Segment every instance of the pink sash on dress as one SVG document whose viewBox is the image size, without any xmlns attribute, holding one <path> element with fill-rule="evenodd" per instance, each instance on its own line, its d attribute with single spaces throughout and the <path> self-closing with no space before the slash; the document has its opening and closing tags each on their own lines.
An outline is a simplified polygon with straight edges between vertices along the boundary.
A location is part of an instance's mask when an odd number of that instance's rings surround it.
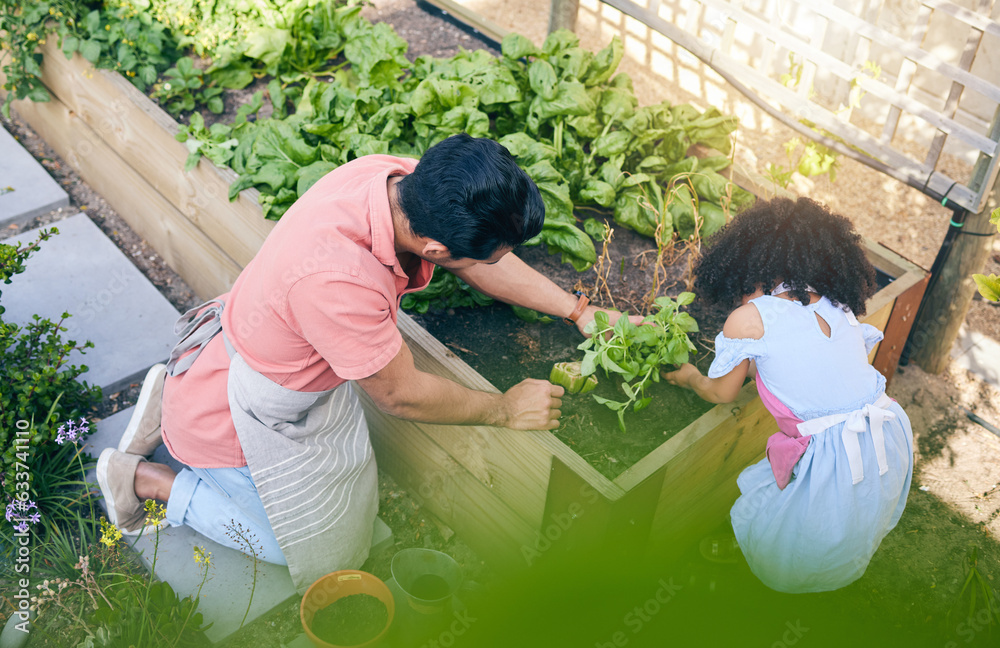
<svg viewBox="0 0 1000 648">
<path fill-rule="evenodd" d="M 766 454 L 779 489 L 784 489 L 791 480 L 793 468 L 803 455 L 808 447 L 811 438 L 802 436 L 796 427 L 803 421 L 794 416 L 789 409 L 768 390 L 758 375 L 755 379 L 759 396 L 762 402 L 775 419 L 780 431 L 768 438 L 766 445 Z"/>
</svg>

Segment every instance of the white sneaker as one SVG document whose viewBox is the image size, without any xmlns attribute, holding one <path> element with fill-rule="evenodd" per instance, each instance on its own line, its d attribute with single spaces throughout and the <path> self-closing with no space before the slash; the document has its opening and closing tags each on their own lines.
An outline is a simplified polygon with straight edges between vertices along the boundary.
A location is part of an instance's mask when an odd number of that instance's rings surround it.
<svg viewBox="0 0 1000 648">
<path fill-rule="evenodd" d="M 166 365 L 158 364 L 150 368 L 143 382 L 134 411 L 118 446 L 118 450 L 125 453 L 146 457 L 150 456 L 162 443 L 161 428 L 162 394 L 166 373 Z"/>
</svg>

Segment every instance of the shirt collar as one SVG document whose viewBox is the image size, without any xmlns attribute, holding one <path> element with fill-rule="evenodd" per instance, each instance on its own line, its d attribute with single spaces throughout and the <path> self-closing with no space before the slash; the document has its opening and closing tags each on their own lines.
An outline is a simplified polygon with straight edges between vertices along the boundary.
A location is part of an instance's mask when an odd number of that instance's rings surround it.
<svg viewBox="0 0 1000 648">
<path fill-rule="evenodd" d="M 371 186 L 370 204 L 371 248 L 372 254 L 384 265 L 393 269 L 394 273 L 400 276 L 406 277 L 399 263 L 395 250 L 395 237 L 387 187 L 388 177 L 396 175 L 406 175 L 409 171 L 401 166 L 393 166 L 379 173 L 374 179 Z"/>
<path fill-rule="evenodd" d="M 372 183 L 370 199 L 371 252 L 385 266 L 391 268 L 396 276 L 407 280 L 407 285 L 421 289 L 429 283 L 434 267 L 432 263 L 422 259 L 412 277 L 405 272 L 400 263 L 395 250 L 395 237 L 387 185 L 388 177 L 406 175 L 413 170 L 398 164 L 379 173 Z"/>
</svg>

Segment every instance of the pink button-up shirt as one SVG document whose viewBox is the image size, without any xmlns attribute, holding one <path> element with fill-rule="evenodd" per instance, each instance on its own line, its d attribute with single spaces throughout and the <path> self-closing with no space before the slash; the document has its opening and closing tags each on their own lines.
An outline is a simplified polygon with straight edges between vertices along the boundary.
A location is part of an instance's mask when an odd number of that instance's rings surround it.
<svg viewBox="0 0 1000 648">
<path fill-rule="evenodd" d="M 395 324 L 402 294 L 422 289 L 430 282 L 434 266 L 423 259 L 407 274 L 397 261 L 387 187 L 388 177 L 411 173 L 418 161 L 382 155 L 365 156 L 339 167 L 322 178 L 288 210 L 226 296 L 222 322 L 229 340 L 251 368 L 281 386 L 296 391 L 326 391 L 347 381 L 367 377 L 384 368 L 400 350 L 403 340 Z M 174 378 L 168 377 L 164 387 L 162 423 L 164 441 L 173 455 L 187 465 L 206 468 L 246 465 L 230 415 L 227 388 L 229 359 L 221 336 L 214 337 L 188 371 Z"/>
</svg>

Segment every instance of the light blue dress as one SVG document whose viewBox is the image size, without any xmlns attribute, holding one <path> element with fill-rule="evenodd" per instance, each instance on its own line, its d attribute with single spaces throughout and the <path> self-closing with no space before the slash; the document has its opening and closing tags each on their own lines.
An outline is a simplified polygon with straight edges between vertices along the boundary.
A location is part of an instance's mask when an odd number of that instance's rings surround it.
<svg viewBox="0 0 1000 648">
<path fill-rule="evenodd" d="M 912 476 L 912 431 L 906 414 L 896 402 L 884 396 L 885 380 L 867 361 L 867 355 L 883 335 L 825 298 L 810 306 L 769 295 L 751 300 L 761 314 L 765 332 L 761 339 L 728 339 L 721 332 L 716 340 L 716 357 L 707 375 L 713 378 L 725 375 L 746 358 L 756 360 L 757 379 L 773 397 L 765 403 L 779 421 L 782 409 L 796 436 L 796 420 L 806 422 L 832 415 L 841 421 L 824 428 L 829 420 L 813 422 L 813 434 L 785 489 L 780 489 L 768 458 L 745 469 L 737 479 L 741 494 L 730 513 L 737 540 L 754 574 L 774 590 L 793 593 L 827 591 L 841 588 L 860 578 L 883 538 L 897 524 L 904 508 Z M 828 338 L 819 326 L 817 315 L 828 323 L 832 332 Z M 881 421 L 881 434 L 871 429 Z M 771 439 L 780 442 L 789 440 L 783 435 Z"/>
</svg>

